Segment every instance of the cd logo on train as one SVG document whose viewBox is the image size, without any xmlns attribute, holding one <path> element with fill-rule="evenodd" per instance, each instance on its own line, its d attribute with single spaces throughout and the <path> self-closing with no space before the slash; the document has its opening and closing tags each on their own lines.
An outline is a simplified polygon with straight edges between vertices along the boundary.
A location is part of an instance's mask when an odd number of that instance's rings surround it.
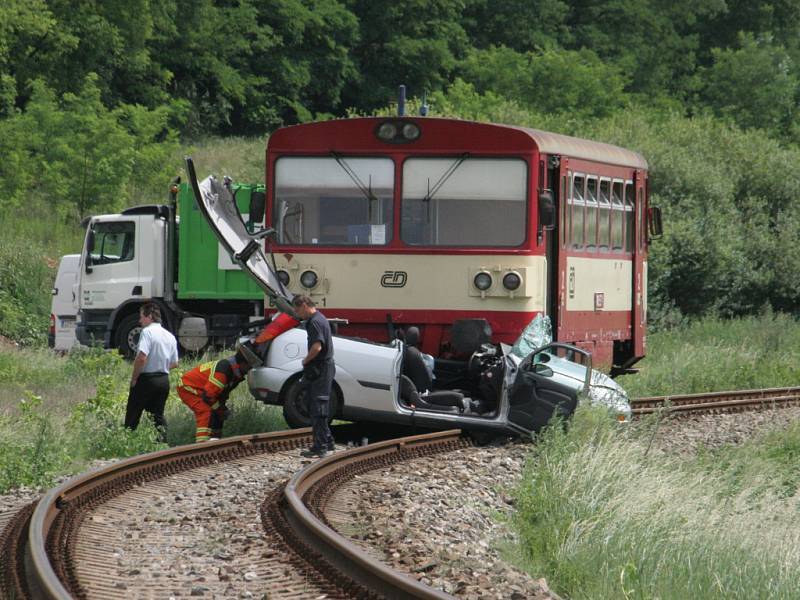
<svg viewBox="0 0 800 600">
<path fill-rule="evenodd" d="M 403 271 L 385 271 L 381 278 L 381 286 L 387 288 L 400 288 L 405 286 L 408 278 L 407 272 Z"/>
</svg>

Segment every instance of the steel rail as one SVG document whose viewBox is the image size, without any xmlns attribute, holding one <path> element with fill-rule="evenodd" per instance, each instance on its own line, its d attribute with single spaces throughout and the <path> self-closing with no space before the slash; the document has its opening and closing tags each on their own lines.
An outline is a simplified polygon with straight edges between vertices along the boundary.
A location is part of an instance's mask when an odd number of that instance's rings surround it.
<svg viewBox="0 0 800 600">
<path fill-rule="evenodd" d="M 51 539 L 52 529 L 60 513 L 75 502 L 119 478 L 126 477 L 130 480 L 144 481 L 158 469 L 170 464 L 176 472 L 190 468 L 199 460 L 212 460 L 234 450 L 247 450 L 258 451 L 258 446 L 273 446 L 291 449 L 310 440 L 310 428 L 302 429 L 234 437 L 212 442 L 177 447 L 131 458 L 113 465 L 80 475 L 49 491 L 38 503 L 31 518 L 25 555 L 27 582 L 32 597 L 48 600 L 72 600 L 72 596 L 55 570 L 48 552 L 48 544 L 62 542 Z"/>
<path fill-rule="evenodd" d="M 720 411 L 769 406 L 778 407 L 800 403 L 800 387 L 785 387 L 748 390 L 740 390 L 679 395 L 646 397 L 635 399 L 631 401 L 632 414 L 636 416 L 650 414 L 666 409 L 671 412 L 695 412 L 716 410 Z"/>
<path fill-rule="evenodd" d="M 375 443 L 332 455 L 311 464 L 294 475 L 284 490 L 285 508 L 286 515 L 296 532 L 300 533 L 311 546 L 327 548 L 325 556 L 334 561 L 335 566 L 363 585 L 375 591 L 385 598 L 408 600 L 412 599 L 433 600 L 453 599 L 451 595 L 423 584 L 405 574 L 394 570 L 373 558 L 353 543 L 322 522 L 311 512 L 306 501 L 310 490 L 328 477 L 352 465 L 373 463 L 378 459 L 388 457 L 402 460 L 402 455 L 420 449 L 439 447 L 443 449 L 454 448 L 461 441 L 461 432 L 457 429 Z"/>
</svg>

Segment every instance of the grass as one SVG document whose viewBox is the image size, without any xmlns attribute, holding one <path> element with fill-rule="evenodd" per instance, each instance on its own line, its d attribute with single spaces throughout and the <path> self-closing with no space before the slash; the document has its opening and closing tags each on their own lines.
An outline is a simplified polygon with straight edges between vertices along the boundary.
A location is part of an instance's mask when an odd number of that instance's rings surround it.
<svg viewBox="0 0 800 600">
<path fill-rule="evenodd" d="M 641 368 L 640 373 L 621 377 L 617 380 L 632 397 L 774 387 L 795 386 L 800 382 L 800 323 L 791 316 L 767 312 L 761 315 L 734 320 L 706 319 L 692 323 L 684 327 L 649 335 L 647 355 L 637 366 Z"/>
<path fill-rule="evenodd" d="M 253 138 L 232 137 L 228 138 L 210 138 L 190 144 L 181 149 L 180 156 L 175 159 L 182 165 L 184 156 L 191 155 L 198 171 L 198 176 L 201 180 L 209 174 L 214 174 L 218 177 L 228 175 L 236 181 L 243 183 L 263 183 L 265 179 L 265 170 L 266 138 Z"/>
<path fill-rule="evenodd" d="M 797 598 L 796 582 L 800 572 L 800 532 L 795 525 L 799 506 L 794 465 L 800 445 L 800 427 L 771 433 L 738 448 L 724 448 L 719 454 L 700 456 L 695 461 L 646 455 L 647 432 L 623 434 L 600 413 L 581 409 L 568 429 L 550 428 L 534 448 L 516 493 L 518 512 L 513 521 L 521 536 L 523 567 L 536 576 L 545 575 L 551 588 L 561 595 L 577 599 Z"/>
<path fill-rule="evenodd" d="M 0 455 L 0 492 L 22 486 L 41 488 L 51 487 L 57 476 L 83 471 L 95 459 L 122 458 L 194 441 L 195 427 L 193 413 L 180 401 L 174 390 L 180 373 L 200 362 L 217 357 L 211 355 L 189 360 L 183 359 L 179 368 L 171 373 L 172 390 L 165 411 L 168 427 L 167 446 L 159 441 L 157 432 L 145 413 L 138 429 L 132 433 L 122 426 L 127 398 L 131 365 L 123 361 L 117 353 L 91 349 L 80 349 L 61 357 L 42 347 L 0 352 L 0 378 L 9 383 L 0 399 L 0 437 L 3 441 L 3 451 Z M 232 393 L 228 403 L 233 412 L 223 428 L 226 436 L 249 434 L 287 428 L 279 408 L 263 405 L 250 396 L 244 383 Z"/>
</svg>

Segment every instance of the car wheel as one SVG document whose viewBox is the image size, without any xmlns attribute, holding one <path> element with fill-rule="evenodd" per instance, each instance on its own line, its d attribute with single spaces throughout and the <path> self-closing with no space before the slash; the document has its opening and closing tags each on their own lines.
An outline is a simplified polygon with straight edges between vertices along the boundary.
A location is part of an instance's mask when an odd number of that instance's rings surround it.
<svg viewBox="0 0 800 600">
<path fill-rule="evenodd" d="M 119 351 L 122 356 L 129 359 L 134 357 L 136 353 L 140 334 L 142 329 L 139 323 L 139 314 L 137 312 L 125 317 L 119 324 L 116 329 L 115 338 L 115 346 Z"/>
<path fill-rule="evenodd" d="M 311 427 L 311 421 L 306 400 L 306 395 L 304 386 L 299 378 L 289 383 L 284 393 L 283 410 L 284 419 L 291 428 L 296 428 Z M 338 412 L 340 404 L 339 396 L 334 385 L 331 391 L 330 404 L 330 413 L 329 422 L 333 420 L 333 416 Z"/>
</svg>

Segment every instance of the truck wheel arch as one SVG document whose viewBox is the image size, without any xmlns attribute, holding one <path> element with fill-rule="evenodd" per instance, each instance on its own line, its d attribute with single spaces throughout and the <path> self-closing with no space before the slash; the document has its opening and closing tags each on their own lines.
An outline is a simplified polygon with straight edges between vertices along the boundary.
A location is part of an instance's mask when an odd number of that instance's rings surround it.
<svg viewBox="0 0 800 600">
<path fill-rule="evenodd" d="M 140 308 L 145 302 L 141 300 L 128 300 L 123 303 L 114 310 L 109 319 L 111 325 L 108 330 L 109 336 L 107 347 L 114 348 L 118 348 L 123 356 L 132 358 L 132 352 L 124 351 L 120 346 L 122 339 L 123 333 L 120 328 L 128 329 L 132 321 L 138 326 L 138 312 Z M 172 312 L 163 302 L 157 300 L 149 299 L 146 302 L 152 302 L 159 306 L 162 316 L 162 323 L 165 328 L 174 333 L 174 316 Z M 126 330 L 124 337 L 128 335 Z"/>
</svg>

